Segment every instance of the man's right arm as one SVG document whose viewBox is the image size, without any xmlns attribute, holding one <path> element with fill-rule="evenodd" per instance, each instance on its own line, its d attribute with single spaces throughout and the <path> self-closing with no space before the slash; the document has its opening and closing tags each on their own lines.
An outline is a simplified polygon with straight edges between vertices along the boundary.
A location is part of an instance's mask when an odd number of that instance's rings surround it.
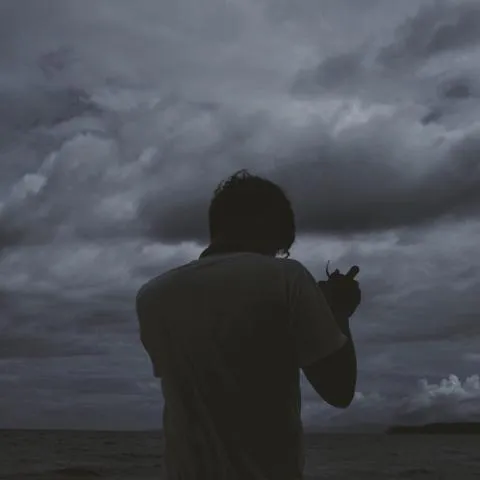
<svg viewBox="0 0 480 480">
<path fill-rule="evenodd" d="M 304 366 L 302 369 L 309 382 L 318 394 L 329 404 L 338 408 L 347 408 L 351 403 L 354 397 L 357 378 L 357 362 L 354 344 L 348 324 L 348 320 L 346 320 L 347 326 L 342 330 L 347 339 L 346 343 L 339 349 L 324 358 L 320 358 L 312 364 Z"/>
<path fill-rule="evenodd" d="M 296 261 L 298 269 L 292 283 L 290 303 L 290 313 L 296 345 L 298 364 L 314 389 L 329 404 L 338 408 L 345 408 L 349 406 L 354 398 L 357 375 L 357 361 L 347 317 L 337 313 L 335 318 L 323 293 L 310 273 L 302 264 Z"/>
</svg>

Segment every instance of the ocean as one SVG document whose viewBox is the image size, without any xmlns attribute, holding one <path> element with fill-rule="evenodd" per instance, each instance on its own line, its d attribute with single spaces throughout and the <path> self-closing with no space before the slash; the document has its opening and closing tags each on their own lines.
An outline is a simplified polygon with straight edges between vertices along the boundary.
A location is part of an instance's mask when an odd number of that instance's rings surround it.
<svg viewBox="0 0 480 480">
<path fill-rule="evenodd" d="M 66 480 L 79 479 L 158 480 L 162 478 L 162 432 L 39 431 L 5 430 L 0 432 L 0 480 Z M 480 479 L 480 437 L 476 435 L 413 435 L 359 434 L 306 434 L 307 460 L 304 480 L 325 479 L 360 479 L 412 479 L 459 480 Z"/>
</svg>

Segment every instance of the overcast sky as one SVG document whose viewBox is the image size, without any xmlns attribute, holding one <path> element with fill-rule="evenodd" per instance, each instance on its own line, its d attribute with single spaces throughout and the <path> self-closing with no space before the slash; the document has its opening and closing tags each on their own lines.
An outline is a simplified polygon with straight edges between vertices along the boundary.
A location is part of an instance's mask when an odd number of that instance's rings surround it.
<svg viewBox="0 0 480 480">
<path fill-rule="evenodd" d="M 161 392 L 139 341 L 134 306 L 135 292 L 148 278 L 198 257 L 207 240 L 207 207 L 216 183 L 242 167 L 281 183 L 294 202 L 299 233 L 291 256 L 303 262 L 317 278 L 323 279 L 326 260 L 342 270 L 358 263 L 364 300 L 352 322 L 359 358 L 358 398 L 346 412 L 324 406 L 310 387 L 304 386 L 304 416 L 306 427 L 361 427 L 363 423 L 425 422 L 458 419 L 480 420 L 480 120 L 480 3 L 475 1 L 299 0 L 95 0 L 2 0 L 0 12 L 0 427 L 79 428 L 148 428 L 161 426 Z"/>
</svg>

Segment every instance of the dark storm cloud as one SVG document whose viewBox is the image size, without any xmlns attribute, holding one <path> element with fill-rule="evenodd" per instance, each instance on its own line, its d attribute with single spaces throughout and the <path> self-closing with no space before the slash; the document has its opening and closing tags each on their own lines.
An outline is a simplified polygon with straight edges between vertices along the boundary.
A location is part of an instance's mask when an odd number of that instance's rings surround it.
<svg viewBox="0 0 480 480">
<path fill-rule="evenodd" d="M 284 172 L 283 183 L 292 193 L 292 197 L 297 204 L 299 229 L 306 232 L 351 233 L 362 231 L 384 230 L 397 227 L 410 226 L 432 222 L 450 216 L 459 217 L 477 212 L 480 205 L 480 175 L 478 169 L 480 162 L 480 144 L 474 139 L 468 139 L 454 149 L 445 164 L 417 177 L 404 165 L 392 165 L 381 163 L 382 155 L 387 155 L 386 147 L 372 140 L 372 144 L 344 152 L 343 163 L 339 162 L 335 153 L 330 159 L 303 166 L 299 165 Z"/>
<path fill-rule="evenodd" d="M 151 425 L 153 416 L 160 421 L 158 384 L 154 390 L 150 363 L 139 341 L 134 308 L 135 292 L 145 280 L 198 257 L 202 243 L 208 241 L 207 208 L 217 182 L 243 167 L 280 183 L 291 197 L 297 214 L 299 233 L 331 233 L 335 235 L 300 235 L 292 254 L 322 279 L 326 260 L 343 269 L 358 263 L 365 299 L 353 326 L 362 360 L 358 399 L 348 421 L 391 410 L 390 393 L 421 376 L 459 374 L 460 388 L 478 398 L 480 388 L 472 376 L 479 362 L 458 360 L 478 351 L 473 320 L 478 309 L 478 229 L 473 221 L 478 212 L 478 63 L 475 56 L 477 11 L 470 2 L 450 2 L 417 9 L 432 2 L 329 0 L 232 1 L 198 0 L 157 1 L 101 0 L 92 9 L 75 0 L 0 1 L 0 247 L 0 331 L 0 374 L 2 425 L 110 426 Z M 425 385 L 413 399 L 435 408 L 432 393 L 443 394 L 443 385 Z M 455 394 L 447 402 L 456 406 L 460 397 Z M 449 349 L 437 349 L 451 338 Z M 461 222 L 441 223 L 444 218 Z"/>
<path fill-rule="evenodd" d="M 129 341 L 125 342 L 125 338 L 137 338 L 139 325 L 135 322 L 134 293 L 124 295 L 117 290 L 108 291 L 103 294 L 91 293 L 86 300 L 84 295 L 79 295 L 64 281 L 64 285 L 55 292 L 34 293 L 22 291 L 3 291 L 0 296 L 0 307 L 2 314 L 0 325 L 2 332 L 0 336 L 0 362 L 16 361 L 23 362 L 38 359 L 54 361 L 77 357 L 103 362 L 111 351 L 124 343 L 130 346 L 136 342 Z M 106 378 L 104 385 L 109 384 Z"/>
<path fill-rule="evenodd" d="M 424 331 L 406 332 L 408 331 L 398 332 L 392 332 L 388 335 L 383 335 L 379 334 L 373 342 L 380 343 L 387 342 L 392 340 L 396 343 L 415 343 L 419 344 L 447 339 L 452 342 L 456 342 L 471 338 L 480 334 L 480 328 L 478 324 L 478 319 L 476 313 L 471 313 L 467 315 L 450 315 L 449 321 L 455 322 L 454 324 L 441 326 L 432 331 L 430 324 Z M 454 310 L 455 305 L 447 305 Z M 476 306 L 476 302 L 472 305 Z"/>
<path fill-rule="evenodd" d="M 447 80 L 443 79 L 443 74 L 434 73 L 429 76 L 428 69 L 419 77 L 416 70 L 425 68 L 430 60 L 438 59 L 444 53 L 462 51 L 461 55 L 470 54 L 480 40 L 480 6 L 475 2 L 430 2 L 416 4 L 418 8 L 410 13 L 397 29 L 394 39 L 387 45 L 379 48 L 376 44 L 369 42 L 328 55 L 324 55 L 317 65 L 309 66 L 300 70 L 292 85 L 292 93 L 296 95 L 315 95 L 341 92 L 371 100 L 381 100 L 389 103 L 408 97 L 417 103 L 423 104 L 436 99 L 447 99 L 456 100 L 478 96 L 478 72 L 474 69 L 463 73 L 464 66 L 457 60 L 457 66 L 448 69 Z"/>
<path fill-rule="evenodd" d="M 208 242 L 209 237 L 208 230 L 208 207 L 211 196 L 206 193 L 200 196 L 192 196 L 191 189 L 174 193 L 176 197 L 172 200 L 159 195 L 154 195 L 146 200 L 139 210 L 140 216 L 144 223 L 145 233 L 152 238 L 160 240 L 166 243 L 175 243 L 183 241 L 187 241 Z"/>
<path fill-rule="evenodd" d="M 340 234 L 387 230 L 393 228 L 420 225 L 447 219 L 457 219 L 477 214 L 480 203 L 480 143 L 476 134 L 463 138 L 449 148 L 443 161 L 434 163 L 420 174 L 413 166 L 416 162 L 429 162 L 428 158 L 422 159 L 417 152 L 403 148 L 396 140 L 374 134 L 383 130 L 382 120 L 368 124 L 368 130 L 360 132 L 358 139 L 328 140 L 325 144 L 295 153 L 299 160 L 269 172 L 264 176 L 277 182 L 286 190 L 294 205 L 299 233 L 327 233 Z M 177 191 L 171 198 L 158 196 L 146 203 L 142 211 L 147 233 L 161 240 L 169 242 L 193 240 L 203 242 L 208 241 L 208 207 L 215 185 L 213 181 Z M 399 156 L 397 162 L 392 161 L 392 151 L 397 148 L 399 153 L 413 158 L 407 158 L 411 165 Z"/>
<path fill-rule="evenodd" d="M 70 88 L 48 89 L 37 89 L 29 94 L 22 90 L 3 92 L 0 96 L 0 128 L 2 132 L 15 134 L 24 133 L 39 127 L 48 128 L 86 114 L 99 114 L 100 110 L 90 99 L 88 93 L 81 89 L 70 86 Z M 3 142 L 7 141 L 4 134 Z"/>
<path fill-rule="evenodd" d="M 378 62 L 386 66 L 397 68 L 421 61 L 436 55 L 473 46 L 480 42 L 480 6 L 477 2 L 453 3 L 441 1 L 436 1 L 429 5 L 421 7 L 416 15 L 406 20 L 397 30 L 394 42 L 381 50 L 378 56 Z"/>
<path fill-rule="evenodd" d="M 414 291 L 403 299 L 402 305 L 396 307 L 395 318 L 405 318 L 403 322 L 390 321 L 385 317 L 384 329 L 378 329 L 369 339 L 369 345 L 383 345 L 393 343 L 397 345 L 404 344 L 425 344 L 429 342 L 447 341 L 451 343 L 468 341 L 480 335 L 480 328 L 477 315 L 478 301 L 476 293 L 479 287 L 478 281 L 474 283 L 468 288 L 462 289 L 460 301 L 458 295 L 452 293 L 452 285 L 456 281 L 439 282 L 435 288 Z M 375 305 L 377 293 L 372 294 L 371 300 Z M 407 305 L 417 305 L 412 311 Z M 411 322 L 416 322 L 416 329 L 412 328 Z"/>
<path fill-rule="evenodd" d="M 3 247 L 18 244 L 42 244 L 58 237 L 58 231 L 89 241 L 136 236 L 144 232 L 151 238 L 167 242 L 189 240 L 208 241 L 207 208 L 215 183 L 221 180 L 219 164 L 227 162 L 241 166 L 258 164 L 275 157 L 287 158 L 292 166 L 266 173 L 287 187 L 295 202 L 299 221 L 299 232 L 344 232 L 377 230 L 427 221 L 450 213 L 446 204 L 454 193 L 442 193 L 438 199 L 427 198 L 434 188 L 428 177 L 420 180 L 412 177 L 392 160 L 392 153 L 400 142 L 394 138 L 390 144 L 375 138 L 379 122 L 373 121 L 339 140 L 330 135 L 324 122 L 316 126 L 321 141 L 296 139 L 293 146 L 286 141 L 282 131 L 276 131 L 275 120 L 252 105 L 240 113 L 234 111 L 236 107 L 221 108 L 222 101 L 201 101 L 157 95 L 155 108 L 120 112 L 99 102 L 86 88 L 63 86 L 67 81 L 78 80 L 69 72 L 82 60 L 72 47 L 49 47 L 46 52 L 42 50 L 33 67 L 43 80 L 60 84 L 53 90 L 31 86 L 27 96 L 17 98 L 16 118 L 6 123 L 15 130 L 29 131 L 40 125 L 57 142 L 50 145 L 55 155 L 51 165 L 35 179 L 37 187 L 22 185 L 27 191 L 20 201 L 7 202 L 0 214 L 0 240 Z M 368 79 L 359 49 L 328 58 L 321 64 L 314 80 L 323 85 L 326 92 L 344 84 L 354 85 Z M 174 170 L 173 166 L 188 163 L 193 157 L 212 181 L 194 180 L 173 183 L 170 189 L 165 188 L 164 172 Z M 115 170 L 126 179 L 121 170 L 131 170 L 138 167 L 137 184 L 112 181 Z M 88 123 L 66 128 L 72 118 L 77 121 L 83 117 L 100 120 L 94 126 L 99 132 L 88 130 Z M 140 166 L 142 153 L 149 144 L 156 150 L 151 165 Z M 308 178 L 309 199 L 302 192 L 303 174 Z M 270 145 L 263 151 L 254 145 L 263 143 L 266 137 Z M 386 203 L 393 205 L 388 215 L 380 206 Z M 125 215 L 114 215 L 116 205 L 125 211 Z M 208 119 L 211 128 L 202 126 L 203 117 Z M 56 26 L 59 12 L 49 22 Z M 155 193 L 154 176 L 160 180 Z M 352 183 L 351 176 L 362 180 Z M 333 4 L 327 8 L 334 12 Z"/>
<path fill-rule="evenodd" d="M 420 150 L 402 145 L 403 124 L 375 116 L 363 125 L 336 136 L 325 134 L 324 125 L 318 125 L 320 141 L 309 140 L 294 150 L 287 148 L 278 155 L 291 158 L 290 164 L 265 173 L 286 188 L 295 204 L 300 233 L 330 233 L 339 234 L 374 231 L 400 227 L 426 224 L 447 219 L 456 219 L 477 214 L 480 198 L 480 181 L 478 161 L 480 150 L 476 131 L 450 143 L 448 149 L 437 147 L 442 140 L 440 135 L 436 146 Z M 398 95 L 425 107 L 410 118 L 411 124 L 426 125 L 439 122 L 450 115 L 459 115 L 459 109 L 444 101 L 461 101 L 478 95 L 475 72 L 450 74 L 448 79 L 435 76 L 414 82 L 403 77 L 393 79 L 368 68 L 364 63 L 369 51 L 363 47 L 325 58 L 317 67 L 299 73 L 293 85 L 293 94 L 308 94 L 314 98 L 340 91 L 355 96 L 364 94 L 366 99 L 382 99 L 390 104 Z M 380 62 L 417 60 L 421 62 L 434 54 L 476 43 L 478 30 L 472 26 L 480 22 L 480 8 L 475 3 L 449 4 L 443 2 L 424 6 L 399 28 L 394 42 L 381 50 L 378 58 Z M 189 189 L 196 192 L 193 200 L 187 188 L 180 189 L 174 198 L 145 198 L 142 213 L 148 235 L 170 242 L 189 240 L 204 242 L 208 240 L 208 230 L 205 224 L 210 196 L 214 186 L 213 182 L 192 184 Z M 428 162 L 432 165 L 417 174 L 417 169 L 406 164 L 403 159 L 408 159 L 411 165 Z M 256 158 L 246 142 L 243 160 Z M 439 152 L 435 162 L 430 162 L 435 148 Z M 426 137 L 433 132 L 425 130 Z"/>
<path fill-rule="evenodd" d="M 65 357 L 71 357 L 85 355 L 93 355 L 101 353 L 101 350 L 91 345 L 79 345 L 77 340 L 66 340 L 63 334 L 55 338 L 47 337 L 42 337 L 38 335 L 19 335 L 4 333 L 0 338 L 0 360 L 9 359 L 27 359 Z"/>
<path fill-rule="evenodd" d="M 471 97 L 473 93 L 472 90 L 469 79 L 465 78 L 457 78 L 446 82 L 439 87 L 439 96 L 442 96 L 446 98 L 457 99 L 465 99 Z"/>
<path fill-rule="evenodd" d="M 362 65 L 362 54 L 357 51 L 348 51 L 348 52 L 326 58 L 318 67 L 311 69 L 305 69 L 298 74 L 292 86 L 292 93 L 297 94 L 320 94 L 319 87 L 325 92 L 335 90 L 358 83 L 366 73 Z"/>
<path fill-rule="evenodd" d="M 104 396 L 107 397 L 115 395 L 129 395 L 134 396 L 139 393 L 139 390 L 132 389 L 132 383 L 121 377 L 93 376 L 79 377 L 72 376 L 70 377 L 63 377 L 54 381 L 49 382 L 48 386 L 51 393 L 64 396 L 71 395 L 70 402 L 77 403 L 74 399 L 80 395 L 91 395 L 100 397 Z M 41 379 L 31 379 L 32 385 L 39 390 L 45 389 L 45 379 Z M 102 391 L 106 393 L 98 393 Z"/>
</svg>

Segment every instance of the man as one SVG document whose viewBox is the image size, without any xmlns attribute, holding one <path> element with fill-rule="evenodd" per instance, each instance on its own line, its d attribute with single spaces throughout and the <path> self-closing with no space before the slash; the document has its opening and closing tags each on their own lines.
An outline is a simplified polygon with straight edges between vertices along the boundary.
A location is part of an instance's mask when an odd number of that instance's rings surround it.
<svg viewBox="0 0 480 480">
<path fill-rule="evenodd" d="M 357 281 L 338 273 L 326 282 L 317 282 L 301 263 L 289 258 L 289 250 L 295 239 L 295 221 L 290 202 L 280 187 L 269 181 L 242 170 L 220 184 L 215 191 L 209 210 L 210 245 L 198 259 L 160 275 L 143 286 L 137 294 L 136 304 L 142 342 L 152 362 L 155 376 L 161 379 L 165 404 L 163 417 L 166 477 L 170 480 L 300 480 L 304 465 L 303 434 L 300 413 L 299 369 L 302 369 L 310 383 L 325 401 L 339 409 L 349 406 L 354 395 L 356 380 L 356 358 L 348 321 L 360 302 L 360 290 Z"/>
</svg>

